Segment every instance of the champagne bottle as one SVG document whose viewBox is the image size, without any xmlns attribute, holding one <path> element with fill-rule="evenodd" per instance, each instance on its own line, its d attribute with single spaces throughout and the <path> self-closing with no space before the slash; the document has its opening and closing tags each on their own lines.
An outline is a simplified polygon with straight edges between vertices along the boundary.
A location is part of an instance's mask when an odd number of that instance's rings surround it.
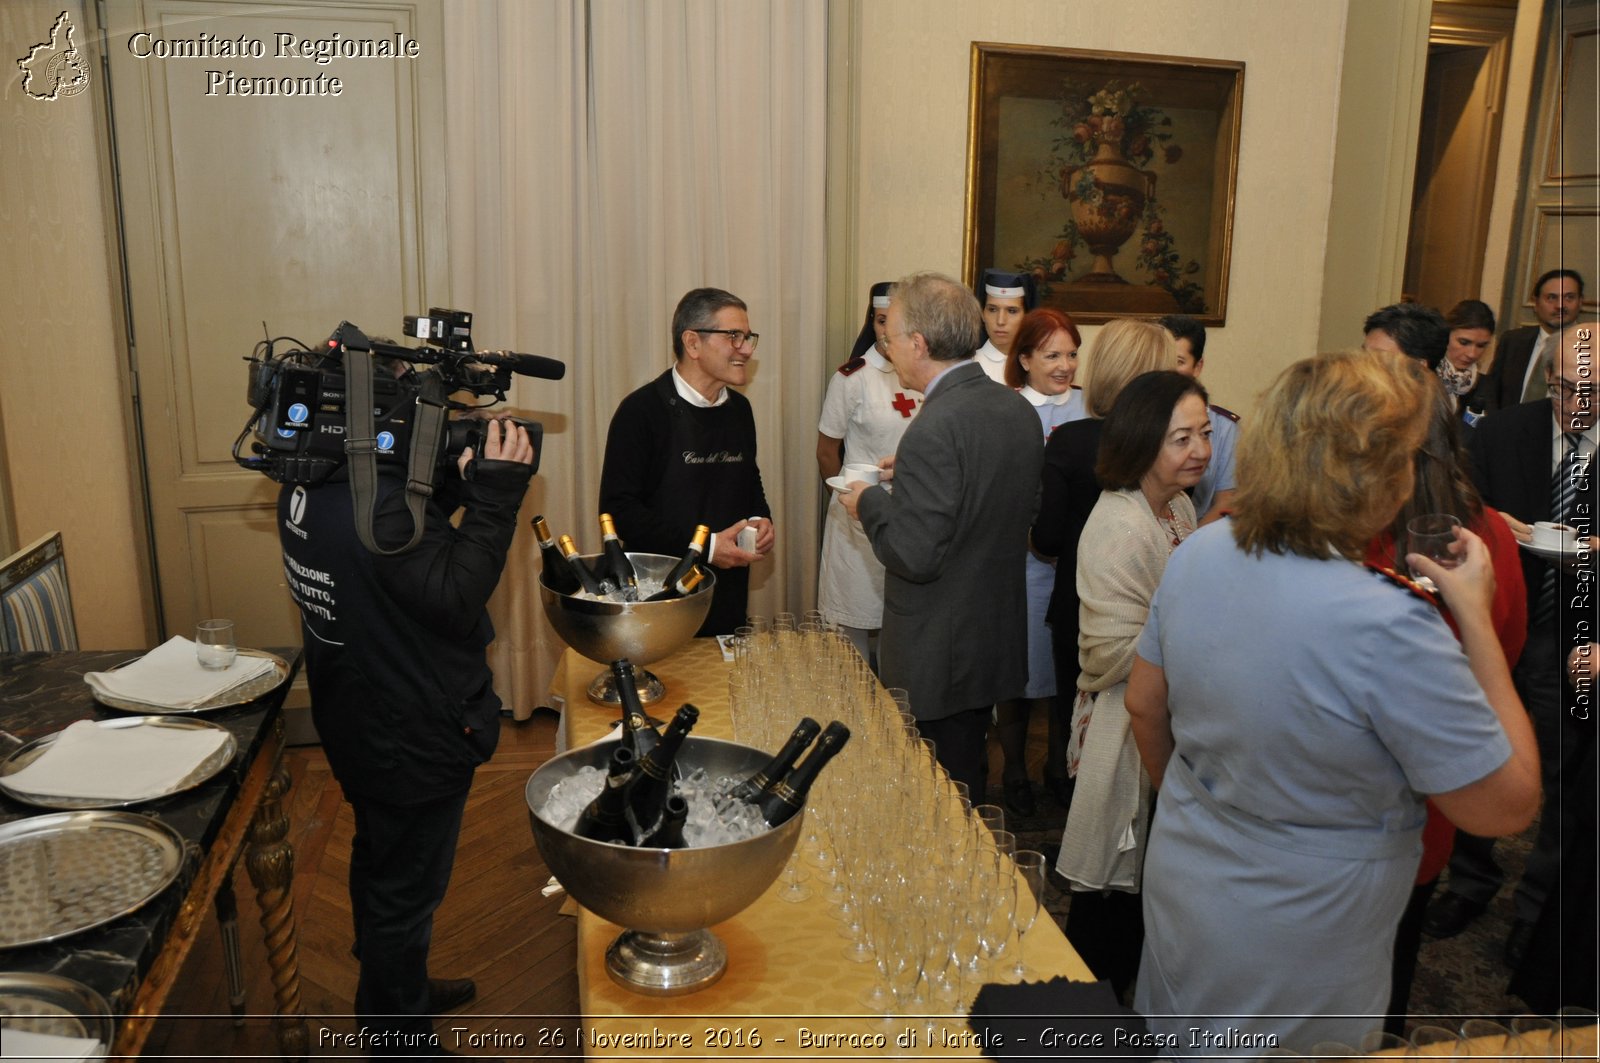
<svg viewBox="0 0 1600 1063">
<path fill-rule="evenodd" d="M 750 802 L 775 781 L 783 780 L 805 749 L 810 746 L 821 730 L 821 724 L 809 717 L 803 717 L 783 747 L 766 765 L 728 791 L 728 797 L 736 801 Z"/>
<path fill-rule="evenodd" d="M 534 516 L 532 524 L 542 558 L 542 570 L 545 584 L 552 592 L 569 596 L 580 588 L 578 577 L 552 536 L 544 516 Z"/>
<path fill-rule="evenodd" d="M 638 844 L 645 847 L 664 848 L 685 848 L 683 832 L 688 813 L 688 805 L 684 797 L 674 794 L 667 798 L 659 828 Z"/>
<path fill-rule="evenodd" d="M 684 554 L 666 576 L 663 581 L 665 588 L 671 588 L 696 568 L 704 552 L 709 536 L 709 526 L 697 525 Z"/>
<path fill-rule="evenodd" d="M 669 600 L 687 596 L 695 591 L 706 579 L 704 572 L 697 567 L 691 567 L 684 576 L 668 584 L 660 591 L 644 599 L 649 602 Z"/>
<path fill-rule="evenodd" d="M 627 844 L 632 841 L 626 818 L 626 789 L 635 774 L 636 764 L 634 752 L 624 744 L 613 750 L 605 786 L 592 802 L 581 812 L 573 829 L 574 834 L 602 842 Z"/>
<path fill-rule="evenodd" d="M 638 597 L 638 584 L 636 572 L 624 549 L 623 544 L 617 534 L 612 516 L 608 513 L 602 513 L 599 519 L 603 540 L 604 569 L 602 578 L 610 580 L 624 595 L 627 600 L 636 601 Z"/>
<path fill-rule="evenodd" d="M 604 592 L 598 580 L 579 555 L 572 537 L 564 534 L 559 541 L 560 549 L 571 568 L 582 589 L 597 596 L 603 596 Z"/>
<path fill-rule="evenodd" d="M 634 753 L 636 760 L 641 760 L 661 741 L 661 734 L 650 721 L 639 698 L 634 667 L 628 659 L 622 658 L 612 662 L 611 667 L 622 711 L 623 741 Z"/>
<path fill-rule="evenodd" d="M 699 710 L 691 704 L 684 704 L 677 712 L 658 743 L 643 757 L 637 760 L 634 776 L 627 788 L 626 819 L 634 845 L 641 845 L 661 829 L 665 815 L 667 800 L 671 794 L 673 762 L 686 736 L 698 718 Z"/>
<path fill-rule="evenodd" d="M 822 768 L 844 747 L 850 736 L 849 730 L 842 722 L 833 721 L 826 728 L 805 760 L 792 769 L 783 779 L 772 783 L 750 802 L 758 808 L 765 822 L 771 827 L 777 827 L 792 817 L 804 807 L 807 794 Z"/>
</svg>

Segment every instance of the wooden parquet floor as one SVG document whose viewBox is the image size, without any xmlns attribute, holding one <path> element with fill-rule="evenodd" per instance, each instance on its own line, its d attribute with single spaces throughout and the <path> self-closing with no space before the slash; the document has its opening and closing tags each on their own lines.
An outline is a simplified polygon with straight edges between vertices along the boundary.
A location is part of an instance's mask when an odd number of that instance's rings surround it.
<svg viewBox="0 0 1600 1063">
<path fill-rule="evenodd" d="M 542 712 L 524 723 L 505 720 L 494 760 L 478 770 L 467 807 L 450 890 L 436 917 L 430 965 L 434 976 L 475 978 L 479 998 L 437 1026 L 446 1047 L 463 1055 L 527 1057 L 573 1050 L 540 1049 L 533 1035 L 546 1017 L 578 1014 L 574 919 L 558 914 L 565 895 L 545 899 L 540 892 L 550 876 L 535 848 L 522 795 L 528 775 L 554 753 L 555 716 Z M 364 1058 L 363 1051 L 342 1046 L 322 1032 L 353 1034 L 352 1004 L 358 965 L 350 954 L 351 920 L 346 884 L 353 819 L 319 747 L 299 747 L 286 754 L 292 778 L 290 817 L 296 863 L 294 900 L 299 932 L 300 992 L 310 1026 L 312 1058 Z M 231 1016 L 219 933 L 202 933 L 148 1042 L 144 1058 L 213 1060 L 245 1057 L 278 1058 L 272 1021 L 273 995 L 252 887 L 242 865 L 235 874 L 248 1016 L 237 1026 Z M 511 1049 L 472 1044 L 470 1035 L 525 1033 L 529 1044 Z M 462 1028 L 458 1048 L 451 1028 Z"/>
</svg>

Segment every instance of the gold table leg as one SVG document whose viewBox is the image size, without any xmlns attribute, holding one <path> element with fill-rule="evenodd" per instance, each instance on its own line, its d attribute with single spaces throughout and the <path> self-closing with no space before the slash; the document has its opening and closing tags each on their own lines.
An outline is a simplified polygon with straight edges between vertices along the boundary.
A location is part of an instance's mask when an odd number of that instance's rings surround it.
<svg viewBox="0 0 1600 1063">
<path fill-rule="evenodd" d="M 276 1031 L 283 1059 L 297 1061 L 308 1058 L 309 1030 L 300 996 L 296 930 L 292 891 L 294 856 L 291 844 L 286 840 L 289 822 L 281 800 L 291 787 L 288 771 L 279 765 L 269 780 L 260 805 L 249 827 L 246 867 L 257 894 L 276 1004 Z"/>
</svg>

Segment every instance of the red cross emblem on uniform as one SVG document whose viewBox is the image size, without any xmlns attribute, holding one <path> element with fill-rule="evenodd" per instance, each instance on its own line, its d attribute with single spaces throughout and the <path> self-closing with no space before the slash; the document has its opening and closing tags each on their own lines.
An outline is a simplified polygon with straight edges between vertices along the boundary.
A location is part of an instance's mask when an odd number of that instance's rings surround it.
<svg viewBox="0 0 1600 1063">
<path fill-rule="evenodd" d="M 910 399 L 901 392 L 896 392 L 894 400 L 891 405 L 900 413 L 903 418 L 910 418 L 916 406 L 915 400 Z"/>
</svg>

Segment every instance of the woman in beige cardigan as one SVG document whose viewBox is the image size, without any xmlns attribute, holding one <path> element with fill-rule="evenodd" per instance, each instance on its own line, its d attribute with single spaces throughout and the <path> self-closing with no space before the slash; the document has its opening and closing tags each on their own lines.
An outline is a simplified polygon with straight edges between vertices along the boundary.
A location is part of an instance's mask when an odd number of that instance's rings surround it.
<svg viewBox="0 0 1600 1063">
<path fill-rule="evenodd" d="M 1122 698 L 1151 600 L 1171 552 L 1196 527 L 1197 519 L 1185 489 L 1197 483 L 1209 465 L 1211 431 L 1205 390 L 1194 379 L 1169 370 L 1139 375 L 1121 392 L 1105 422 L 1095 472 L 1104 489 L 1083 530 L 1077 558 L 1080 672 L 1068 766 L 1077 780 L 1056 869 L 1074 886 L 1066 933 L 1092 971 L 1111 980 L 1119 994 L 1133 981 L 1142 941 L 1139 889 L 1144 842 L 1150 818 L 1151 789 L 1130 730 Z"/>
</svg>

